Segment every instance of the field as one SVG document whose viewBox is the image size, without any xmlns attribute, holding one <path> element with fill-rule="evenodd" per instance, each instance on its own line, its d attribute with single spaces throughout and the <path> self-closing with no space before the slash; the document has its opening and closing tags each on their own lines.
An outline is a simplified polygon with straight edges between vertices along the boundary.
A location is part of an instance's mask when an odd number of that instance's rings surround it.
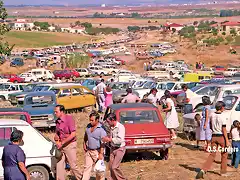
<svg viewBox="0 0 240 180">
<path fill-rule="evenodd" d="M 32 32 L 14 31 L 10 31 L 6 36 L 6 40 L 11 44 L 15 44 L 16 47 L 23 48 L 31 48 L 48 47 L 58 45 L 65 45 L 75 43 L 80 43 L 92 40 L 90 36 L 79 35 L 67 33 L 60 33 L 40 32 Z"/>
</svg>

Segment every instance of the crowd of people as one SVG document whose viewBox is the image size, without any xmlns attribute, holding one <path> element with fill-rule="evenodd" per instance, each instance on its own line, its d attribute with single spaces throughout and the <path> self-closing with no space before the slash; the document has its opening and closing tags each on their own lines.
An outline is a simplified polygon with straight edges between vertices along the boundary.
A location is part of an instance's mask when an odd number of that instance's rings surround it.
<svg viewBox="0 0 240 180">
<path fill-rule="evenodd" d="M 69 164 L 71 170 L 76 179 L 89 180 L 91 176 L 92 169 L 98 161 L 102 161 L 104 167 L 104 154 L 108 148 L 110 155 L 109 165 L 110 175 L 112 180 L 123 180 L 127 179 L 120 168 L 120 164 L 126 151 L 125 144 L 125 127 L 121 123 L 117 121 L 116 114 L 112 113 L 108 114 L 103 124 L 100 120 L 100 113 L 103 113 L 107 107 L 113 103 L 112 98 L 112 91 L 111 87 L 113 83 L 106 85 L 103 78 L 98 81 L 94 90 L 97 99 L 98 111 L 92 111 L 89 116 L 89 121 L 84 134 L 83 149 L 85 153 L 84 158 L 84 169 L 81 171 L 77 164 L 77 143 L 75 122 L 71 115 L 65 114 L 65 108 L 61 105 L 55 106 L 56 124 L 56 131 L 54 139 L 58 150 L 61 152 L 61 156 L 57 157 L 56 170 L 56 180 L 65 180 L 66 172 L 66 163 Z M 235 120 L 228 135 L 226 125 L 226 119 L 223 113 L 225 105 L 223 101 L 218 101 L 215 106 L 216 111 L 210 114 L 210 106 L 211 102 L 209 96 L 203 96 L 202 101 L 203 105 L 202 114 L 196 114 L 195 119 L 197 124 L 196 133 L 196 137 L 197 143 L 196 148 L 200 148 L 200 142 L 204 140 L 205 144 L 204 150 L 210 153 L 206 161 L 202 166 L 201 170 L 197 174 L 196 179 L 201 179 L 210 168 L 219 149 L 221 153 L 221 176 L 228 176 L 227 169 L 227 158 L 229 153 L 230 139 L 232 139 L 232 146 L 233 150 L 231 164 L 237 170 L 240 158 L 240 132 L 240 122 Z M 30 176 L 25 166 L 26 157 L 20 146 L 23 142 L 23 132 L 16 130 L 11 133 L 11 143 L 3 148 L 2 162 L 4 170 L 4 180 L 10 180 L 14 179 L 23 180 L 30 180 Z M 178 115 L 175 108 L 176 104 L 175 100 L 171 95 L 170 91 L 166 90 L 163 96 L 159 99 L 157 96 L 157 89 L 153 88 L 142 100 L 132 92 L 132 88 L 127 88 L 127 95 L 123 98 L 122 103 L 138 103 L 142 102 L 149 103 L 153 105 L 166 114 L 164 123 L 171 135 L 172 140 L 176 139 L 177 135 L 175 129 L 179 127 Z M 105 180 L 105 168 L 104 171 L 96 171 L 96 180 Z M 187 85 L 183 84 L 182 88 L 185 93 L 185 102 L 189 96 Z M 164 159 L 169 159 L 165 155 Z"/>
</svg>

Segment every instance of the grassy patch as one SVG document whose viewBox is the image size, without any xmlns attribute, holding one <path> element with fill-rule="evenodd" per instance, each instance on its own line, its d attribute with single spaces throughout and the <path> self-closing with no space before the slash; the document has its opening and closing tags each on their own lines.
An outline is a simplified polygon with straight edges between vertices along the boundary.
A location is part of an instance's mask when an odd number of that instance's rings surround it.
<svg viewBox="0 0 240 180">
<path fill-rule="evenodd" d="M 32 48 L 43 47 L 48 47 L 58 45 L 64 45 L 68 44 L 85 42 L 90 40 L 92 38 L 86 36 L 74 34 L 67 33 L 39 32 L 32 32 L 14 31 L 10 31 L 6 36 L 6 40 L 11 44 L 15 44 L 16 47 Z"/>
<path fill-rule="evenodd" d="M 237 36 L 235 39 L 235 45 L 236 45 L 240 46 L 240 36 Z"/>
</svg>

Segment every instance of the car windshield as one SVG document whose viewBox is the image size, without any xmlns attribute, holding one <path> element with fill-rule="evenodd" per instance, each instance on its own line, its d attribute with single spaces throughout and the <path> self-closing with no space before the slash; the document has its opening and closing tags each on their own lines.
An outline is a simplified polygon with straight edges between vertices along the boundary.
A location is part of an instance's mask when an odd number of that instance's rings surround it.
<svg viewBox="0 0 240 180">
<path fill-rule="evenodd" d="M 137 110 L 133 111 L 124 111 L 120 112 L 120 122 L 124 124 L 133 124 L 150 123 L 154 123 L 159 122 L 159 119 L 157 114 L 155 110 Z"/>
<path fill-rule="evenodd" d="M 240 94 L 240 88 L 238 89 L 229 89 L 224 91 L 223 96 L 224 97 L 228 96 L 229 95 L 233 95 Z"/>
<path fill-rule="evenodd" d="M 129 84 L 125 83 L 116 83 L 118 84 L 114 84 L 112 87 L 112 89 L 118 90 L 127 89 Z"/>
<path fill-rule="evenodd" d="M 32 91 L 48 91 L 50 87 L 51 86 L 35 86 Z"/>
<path fill-rule="evenodd" d="M 50 105 L 54 103 L 53 101 L 53 97 L 49 95 L 43 96 L 39 95 L 41 96 L 32 96 L 26 97 L 26 105 L 37 105 L 44 104 L 48 104 Z"/>
<path fill-rule="evenodd" d="M 196 86 L 190 89 L 192 90 L 190 91 L 195 92 L 203 87 L 204 86 Z"/>
<path fill-rule="evenodd" d="M 223 102 L 225 103 L 225 109 L 227 110 L 231 110 L 235 104 L 238 98 L 235 96 L 227 96 L 223 98 Z"/>
<path fill-rule="evenodd" d="M 23 86 L 23 91 L 26 92 L 32 91 L 33 89 L 36 85 L 37 84 L 29 84 L 25 86 Z"/>
<path fill-rule="evenodd" d="M 143 86 L 142 88 L 145 89 L 150 89 L 151 87 L 155 82 L 146 82 Z"/>
<path fill-rule="evenodd" d="M 171 90 L 175 84 L 176 83 L 167 83 L 167 90 Z"/>
<path fill-rule="evenodd" d="M 0 120 L 9 119 L 13 119 L 22 120 L 26 121 L 27 119 L 25 115 L 23 114 L 0 114 Z"/>
</svg>

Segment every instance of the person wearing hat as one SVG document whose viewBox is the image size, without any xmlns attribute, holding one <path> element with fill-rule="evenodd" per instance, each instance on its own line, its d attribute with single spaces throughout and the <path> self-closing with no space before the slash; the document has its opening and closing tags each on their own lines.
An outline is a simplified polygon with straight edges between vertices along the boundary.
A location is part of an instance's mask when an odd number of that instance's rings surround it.
<svg viewBox="0 0 240 180">
<path fill-rule="evenodd" d="M 156 95 L 158 91 L 157 90 L 156 88 L 152 88 L 149 95 L 148 94 L 147 101 L 157 107 L 157 105 L 158 99 Z"/>
<path fill-rule="evenodd" d="M 122 103 L 132 103 L 141 102 L 141 99 L 136 95 L 132 93 L 132 89 L 130 88 L 129 88 L 125 91 L 127 92 L 127 96 L 125 96 L 121 102 Z"/>
</svg>

